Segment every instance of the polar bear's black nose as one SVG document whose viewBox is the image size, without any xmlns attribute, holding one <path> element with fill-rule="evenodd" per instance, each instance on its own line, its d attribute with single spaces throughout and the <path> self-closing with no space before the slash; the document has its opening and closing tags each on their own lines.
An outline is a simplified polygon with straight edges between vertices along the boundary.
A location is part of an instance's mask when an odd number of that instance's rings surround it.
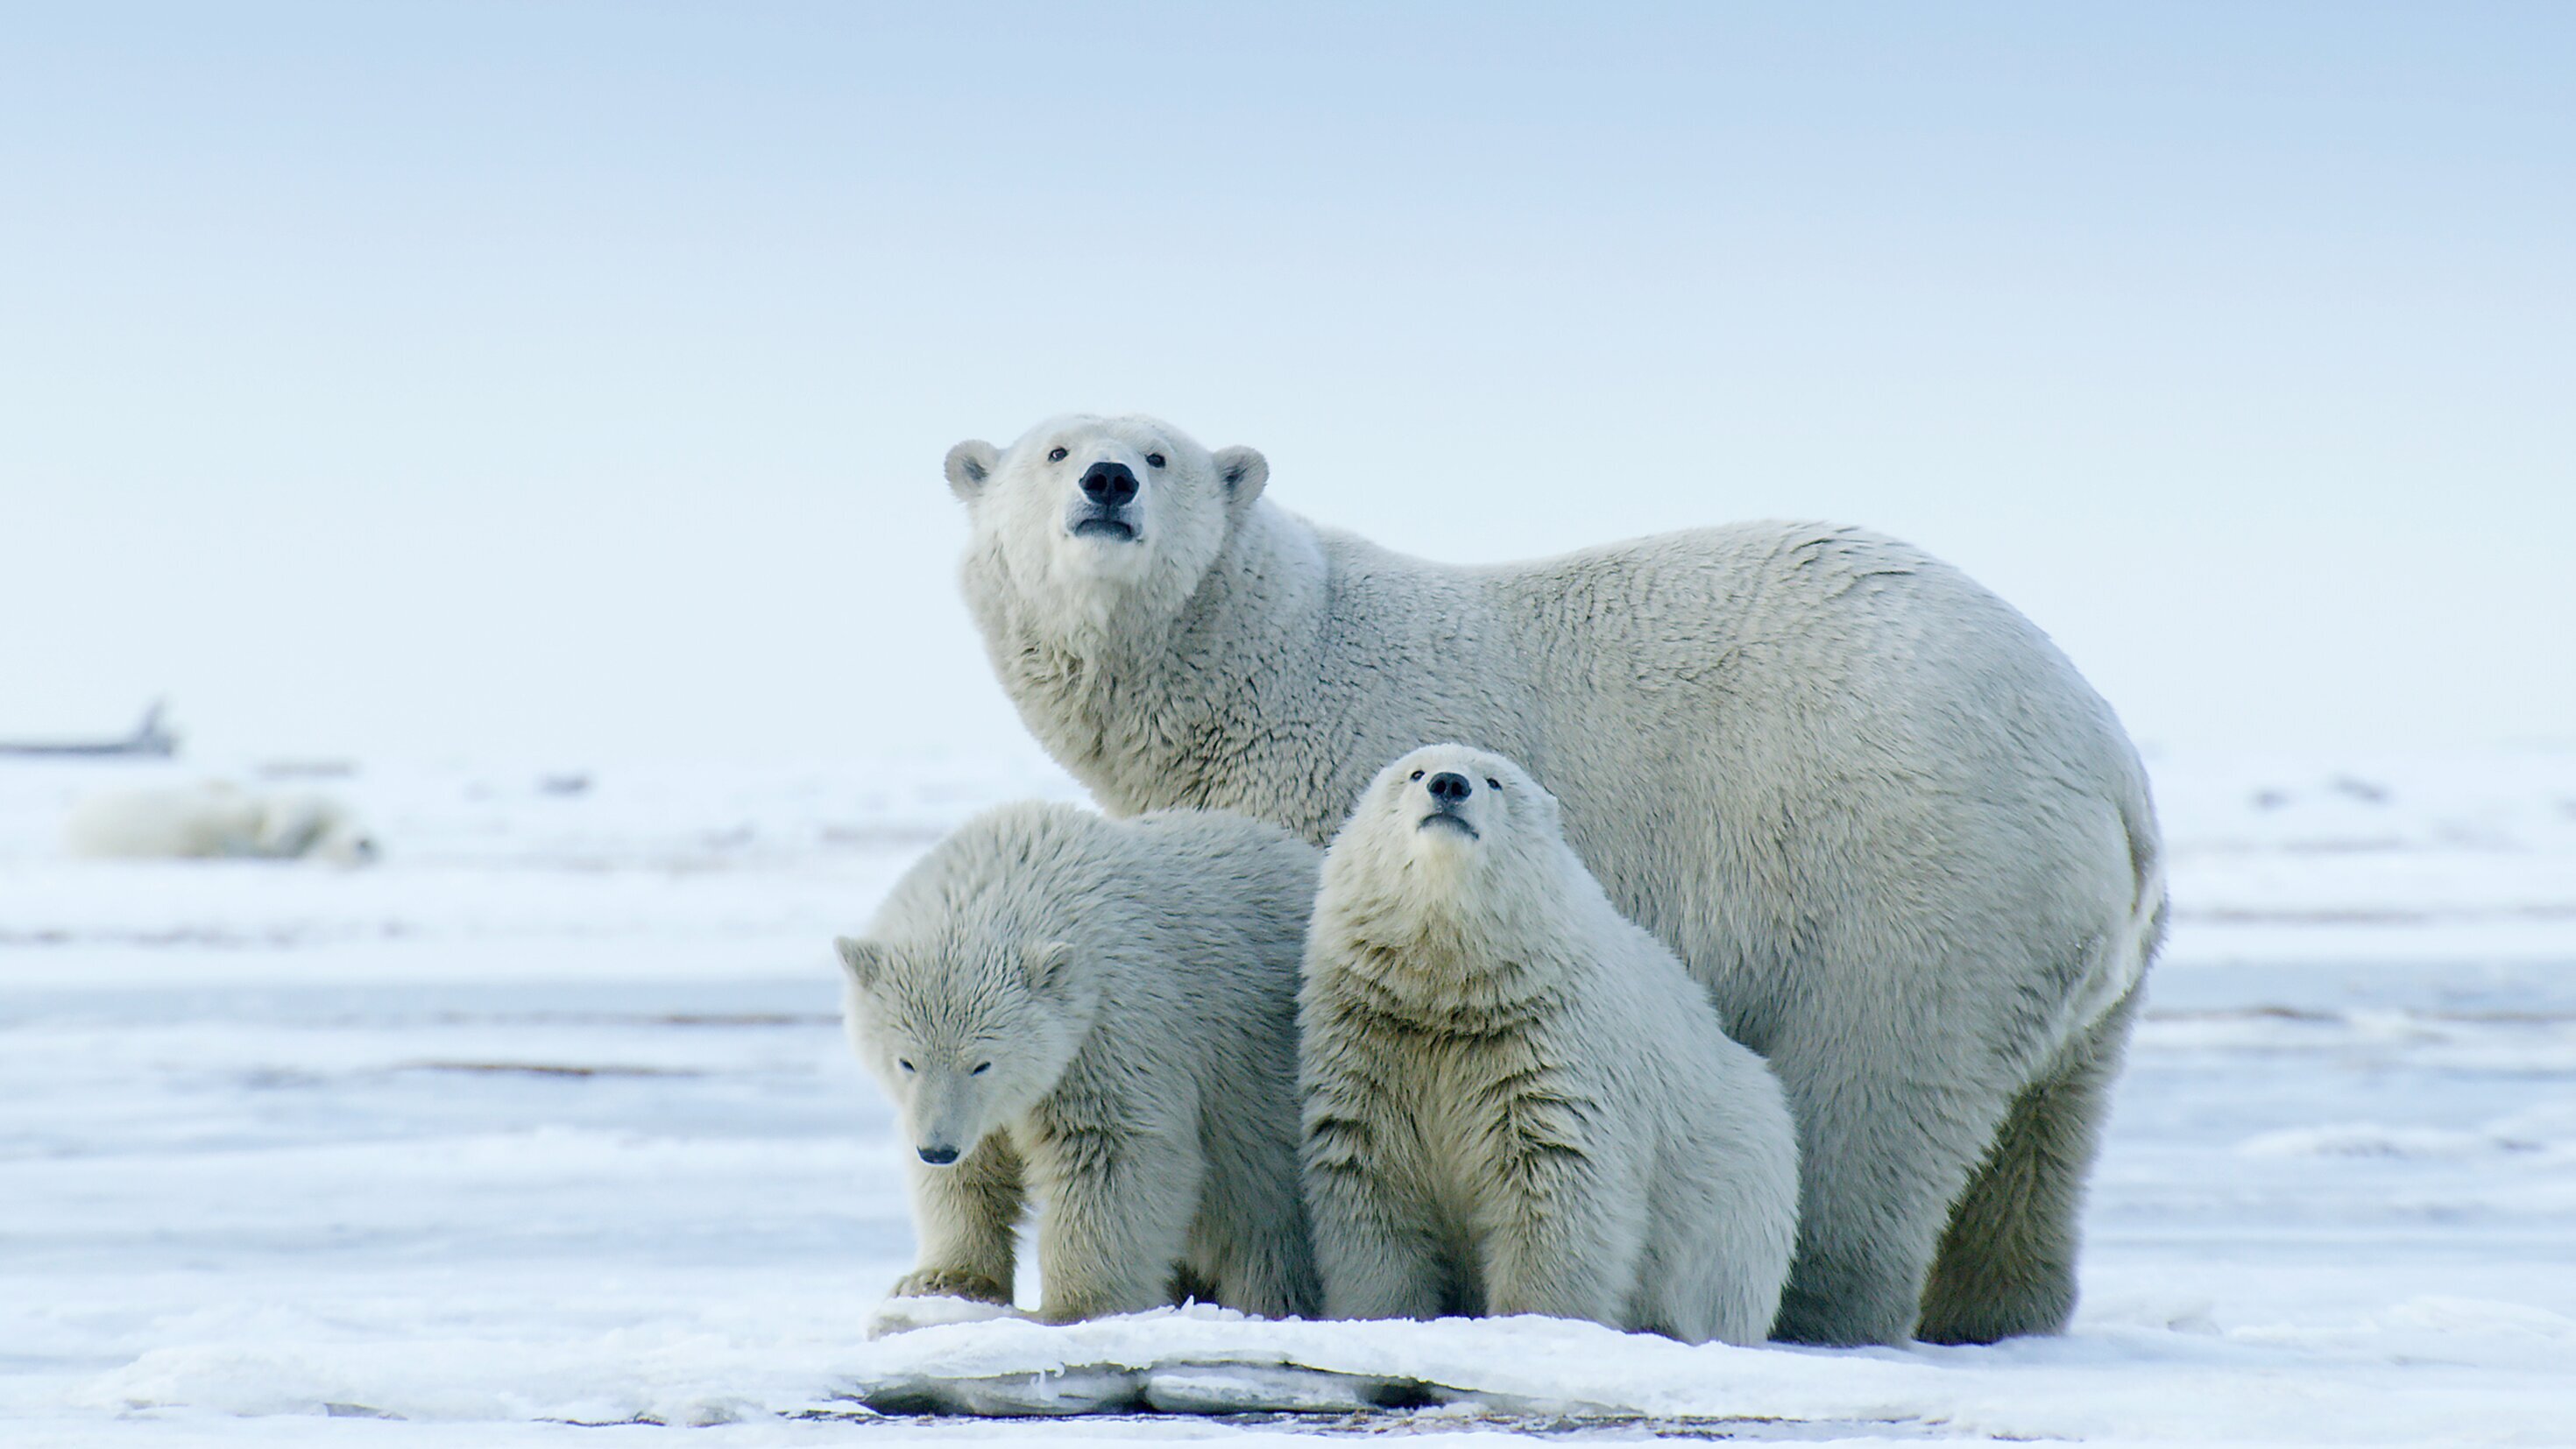
<svg viewBox="0 0 2576 1449">
<path fill-rule="evenodd" d="M 1472 792 L 1472 787 L 1466 776 L 1455 772 L 1443 772 L 1433 776 L 1428 782 L 1426 788 L 1435 799 L 1452 804 L 1467 799 Z"/>
<path fill-rule="evenodd" d="M 1115 508 L 1133 500 L 1140 488 L 1133 473 L 1125 464 L 1112 461 L 1101 461 L 1093 464 L 1081 477 L 1080 486 L 1087 498 L 1104 507 Z"/>
<path fill-rule="evenodd" d="M 918 1148 L 918 1154 L 924 1162 L 933 1165 L 948 1165 L 954 1163 L 959 1157 L 959 1151 L 953 1146 L 923 1146 Z"/>
</svg>

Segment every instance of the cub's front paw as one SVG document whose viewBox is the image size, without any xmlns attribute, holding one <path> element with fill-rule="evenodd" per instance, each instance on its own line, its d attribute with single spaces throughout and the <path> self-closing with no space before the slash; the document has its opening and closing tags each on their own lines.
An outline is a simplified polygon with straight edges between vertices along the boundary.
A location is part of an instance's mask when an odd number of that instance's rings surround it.
<svg viewBox="0 0 2576 1449">
<path fill-rule="evenodd" d="M 983 1274 L 957 1269 L 918 1270 L 898 1280 L 889 1291 L 889 1298 L 946 1297 L 1007 1306 L 1013 1301 L 1009 1289 Z"/>
</svg>

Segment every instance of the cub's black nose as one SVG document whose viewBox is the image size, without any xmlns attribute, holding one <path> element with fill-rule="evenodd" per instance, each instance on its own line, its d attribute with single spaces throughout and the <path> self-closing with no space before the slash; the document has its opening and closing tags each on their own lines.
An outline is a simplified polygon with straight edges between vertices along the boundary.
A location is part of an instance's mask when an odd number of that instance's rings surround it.
<svg viewBox="0 0 2576 1449">
<path fill-rule="evenodd" d="M 1472 792 L 1472 786 L 1464 775 L 1454 772 L 1443 772 L 1433 776 L 1428 782 L 1426 788 L 1435 799 L 1452 804 L 1466 799 Z"/>
<path fill-rule="evenodd" d="M 1133 500 L 1140 488 L 1133 473 L 1125 464 L 1112 461 L 1100 461 L 1090 466 L 1081 478 L 1080 486 L 1085 496 L 1101 506 L 1114 508 Z"/>
<path fill-rule="evenodd" d="M 933 1165 L 948 1165 L 953 1163 L 959 1158 L 959 1152 L 955 1147 L 949 1146 L 937 1147 L 923 1146 L 918 1149 L 918 1154 L 924 1162 Z"/>
</svg>

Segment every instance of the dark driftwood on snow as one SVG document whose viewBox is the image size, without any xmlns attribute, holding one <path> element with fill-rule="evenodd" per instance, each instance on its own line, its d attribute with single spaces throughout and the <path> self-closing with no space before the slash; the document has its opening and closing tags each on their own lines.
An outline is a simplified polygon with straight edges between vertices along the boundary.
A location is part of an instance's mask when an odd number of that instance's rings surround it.
<svg viewBox="0 0 2576 1449">
<path fill-rule="evenodd" d="M 171 756 L 177 752 L 178 739 L 163 724 L 163 704 L 157 700 L 148 709 L 132 733 L 121 739 L 104 741 L 26 742 L 0 742 L 0 755 L 43 756 Z"/>
</svg>

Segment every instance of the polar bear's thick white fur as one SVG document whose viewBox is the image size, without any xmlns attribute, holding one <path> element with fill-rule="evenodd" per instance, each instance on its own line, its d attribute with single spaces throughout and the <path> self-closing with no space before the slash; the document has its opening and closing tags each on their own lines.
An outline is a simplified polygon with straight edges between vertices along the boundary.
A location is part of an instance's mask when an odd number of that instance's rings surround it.
<svg viewBox="0 0 2576 1449">
<path fill-rule="evenodd" d="M 1043 1318 L 1061 1322 L 1154 1307 L 1194 1297 L 1266 1316 L 1311 1315 L 1319 1297 L 1299 1183 L 1294 999 L 1317 872 L 1317 852 L 1273 825 L 1219 812 L 1172 812 L 1119 823 L 1070 806 L 1027 804 L 984 813 L 936 846 L 895 886 L 864 939 L 838 942 L 847 972 L 845 1021 L 854 1047 L 897 1104 L 906 1140 L 921 1258 L 893 1293 L 1011 1301 L 1015 1231 L 1032 1191 L 1044 1202 L 1039 1247 Z"/>
<path fill-rule="evenodd" d="M 254 793 L 221 781 L 180 786 L 100 793 L 80 801 L 65 820 L 65 844 L 74 855 L 102 858 L 312 858 L 349 866 L 371 862 L 380 854 L 374 838 L 335 800 L 303 793 Z"/>
<path fill-rule="evenodd" d="M 1035 735 L 1114 815 L 1182 805 L 1237 809 L 1328 840 L 1379 763 L 1433 740 L 1455 740 L 1517 758 L 1562 801 L 1568 838 L 1623 913 L 1664 940 L 1712 992 L 1730 1036 L 1766 1056 L 1785 1084 L 1802 1133 L 1802 1234 L 1777 1333 L 1810 1342 L 1974 1341 L 2060 1328 L 2074 1305 L 2079 1200 L 2137 988 L 2160 938 L 2164 889 L 2146 777 L 2113 713 L 2035 626 L 1958 571 L 1901 542 L 1845 527 L 1772 521 L 1657 536 L 1528 563 L 1467 567 L 1419 561 L 1289 515 L 1263 498 L 1268 463 L 1247 447 L 1210 452 L 1152 418 L 1067 417 L 1040 425 L 1004 452 L 974 441 L 951 450 L 946 475 L 972 518 L 963 587 L 1001 681 Z"/>
<path fill-rule="evenodd" d="M 1557 802 L 1506 758 L 1443 744 L 1412 752 L 1387 767 L 1364 793 L 1327 853 L 1310 933 L 1300 1015 L 1306 1186 L 1328 1316 L 1367 1318 L 1536 1313 L 1664 1334 L 1688 1342 L 1759 1343 L 1770 1331 L 1796 1240 L 1798 1175 L 1794 1127 L 1779 1083 L 1758 1056 L 1727 1038 L 1705 993 L 1667 947 L 1620 915 L 1562 837 Z"/>
</svg>

